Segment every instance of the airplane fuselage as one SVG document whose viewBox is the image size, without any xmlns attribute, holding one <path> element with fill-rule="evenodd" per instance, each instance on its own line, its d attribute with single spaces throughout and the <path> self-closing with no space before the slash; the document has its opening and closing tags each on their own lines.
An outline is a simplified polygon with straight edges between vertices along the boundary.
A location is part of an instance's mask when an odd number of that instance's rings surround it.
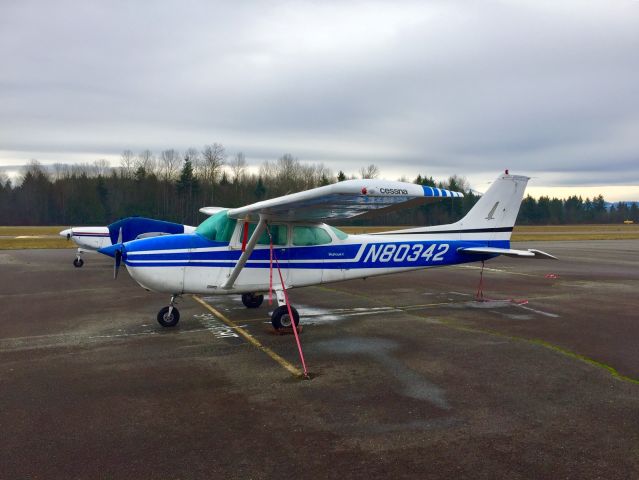
<svg viewBox="0 0 639 480">
<path fill-rule="evenodd" d="M 311 227 L 300 224 L 285 224 L 289 233 L 284 244 L 273 246 L 273 287 L 281 286 L 277 268 L 279 264 L 286 288 L 300 287 L 389 274 L 405 271 L 465 263 L 490 258 L 495 255 L 469 256 L 458 252 L 459 248 L 486 246 L 508 248 L 509 240 L 489 239 L 493 235 L 482 232 L 464 235 L 464 240 L 459 239 L 462 235 L 447 231 L 423 233 L 351 235 L 347 236 L 324 224 L 315 224 Z M 271 253 L 269 244 L 257 245 L 231 288 L 224 287 L 242 252 L 241 223 L 239 222 L 229 242 L 211 241 L 199 234 L 176 235 L 125 243 L 124 262 L 131 276 L 146 289 L 163 293 L 224 294 L 268 291 L 270 282 Z M 325 243 L 318 245 L 295 245 L 295 237 L 292 233 L 296 227 L 307 228 L 321 228 L 325 233 L 322 237 Z"/>
<path fill-rule="evenodd" d="M 112 243 L 109 234 L 109 229 L 105 226 L 95 226 L 93 227 L 75 227 L 61 231 L 60 235 L 74 241 L 82 251 L 97 251 L 97 250 L 111 245 Z"/>
</svg>

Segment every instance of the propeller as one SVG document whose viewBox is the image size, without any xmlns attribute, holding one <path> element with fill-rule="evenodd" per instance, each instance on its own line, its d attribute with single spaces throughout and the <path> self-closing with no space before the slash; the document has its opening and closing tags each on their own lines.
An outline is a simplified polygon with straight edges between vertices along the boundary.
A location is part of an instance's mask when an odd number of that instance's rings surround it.
<svg viewBox="0 0 639 480">
<path fill-rule="evenodd" d="M 119 249 L 115 251 L 114 259 L 115 257 L 114 268 L 114 280 L 117 279 L 118 274 L 121 263 L 122 255 L 122 250 Z"/>
<path fill-rule="evenodd" d="M 117 247 L 114 253 L 114 280 L 117 279 L 118 274 L 122 259 L 124 250 L 124 246 L 122 243 L 122 229 L 120 226 L 116 247 Z"/>
</svg>

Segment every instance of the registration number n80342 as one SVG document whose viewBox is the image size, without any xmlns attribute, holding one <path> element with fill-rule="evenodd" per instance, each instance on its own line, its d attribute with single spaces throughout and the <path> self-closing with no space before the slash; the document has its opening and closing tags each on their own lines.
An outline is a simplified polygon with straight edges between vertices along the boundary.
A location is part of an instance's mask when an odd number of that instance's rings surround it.
<svg viewBox="0 0 639 480">
<path fill-rule="evenodd" d="M 442 262 L 450 247 L 448 243 L 434 243 L 427 245 L 416 243 L 410 244 L 398 243 L 391 243 L 387 244 L 372 244 L 365 255 L 363 262 L 365 263 L 412 262 L 416 263 L 431 262 Z"/>
</svg>

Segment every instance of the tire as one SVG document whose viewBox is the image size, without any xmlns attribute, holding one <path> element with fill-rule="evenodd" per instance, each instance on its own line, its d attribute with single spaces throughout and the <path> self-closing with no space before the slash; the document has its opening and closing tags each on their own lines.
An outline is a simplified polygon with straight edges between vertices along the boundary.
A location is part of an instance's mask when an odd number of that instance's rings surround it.
<svg viewBox="0 0 639 480">
<path fill-rule="evenodd" d="M 74 267 L 79 268 L 83 266 L 84 262 L 81 258 L 75 258 L 73 262 Z"/>
<path fill-rule="evenodd" d="M 257 295 L 254 293 L 246 293 L 242 295 L 242 301 L 244 305 L 248 308 L 256 308 L 260 307 L 264 299 L 264 295 Z"/>
<path fill-rule="evenodd" d="M 286 305 L 283 305 L 276 308 L 273 312 L 271 320 L 273 327 L 277 330 L 283 328 L 287 328 L 291 327 L 291 323 L 290 318 L 288 313 L 288 309 Z M 290 308 L 294 318 L 296 327 L 299 324 L 299 314 L 295 308 L 291 306 Z"/>
<path fill-rule="evenodd" d="M 157 316 L 157 320 L 159 324 L 163 327 L 173 327 L 177 325 L 180 319 L 180 315 L 178 309 L 173 307 L 170 317 L 168 314 L 169 310 L 169 306 L 166 306 L 159 311 Z"/>
</svg>

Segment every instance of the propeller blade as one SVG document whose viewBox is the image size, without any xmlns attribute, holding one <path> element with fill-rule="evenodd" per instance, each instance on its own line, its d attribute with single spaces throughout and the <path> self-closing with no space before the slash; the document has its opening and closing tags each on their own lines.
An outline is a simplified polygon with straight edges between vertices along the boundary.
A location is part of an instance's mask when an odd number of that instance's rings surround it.
<svg viewBox="0 0 639 480">
<path fill-rule="evenodd" d="M 117 244 L 121 244 L 122 242 L 122 237 L 123 239 L 122 232 L 122 227 L 120 227 L 119 230 Z"/>
<path fill-rule="evenodd" d="M 122 251 L 119 249 L 115 251 L 114 274 L 114 279 L 117 279 L 118 274 L 121 263 L 122 255 Z"/>
</svg>

